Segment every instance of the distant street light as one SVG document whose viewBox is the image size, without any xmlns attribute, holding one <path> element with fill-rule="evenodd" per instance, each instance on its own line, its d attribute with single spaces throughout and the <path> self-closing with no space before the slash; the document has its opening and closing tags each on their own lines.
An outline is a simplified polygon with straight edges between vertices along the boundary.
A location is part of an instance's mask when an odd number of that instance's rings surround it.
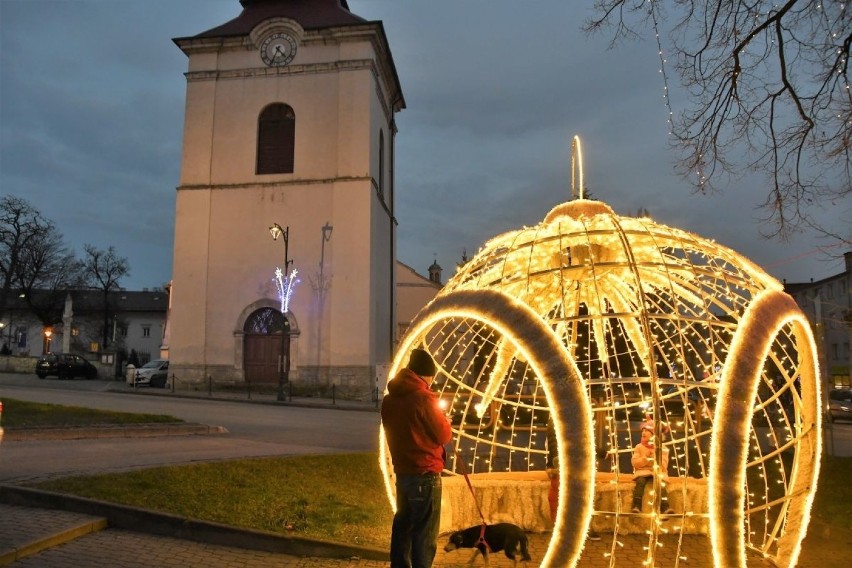
<svg viewBox="0 0 852 568">
<path fill-rule="evenodd" d="M 45 341 L 43 351 L 46 353 L 50 352 L 50 348 L 51 340 L 53 334 L 52 329 L 48 328 L 44 330 Z"/>
</svg>

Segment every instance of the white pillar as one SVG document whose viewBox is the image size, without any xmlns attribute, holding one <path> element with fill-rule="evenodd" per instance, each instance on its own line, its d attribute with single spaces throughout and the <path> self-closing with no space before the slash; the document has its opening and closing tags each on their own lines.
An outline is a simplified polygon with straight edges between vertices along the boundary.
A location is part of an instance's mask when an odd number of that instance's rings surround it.
<svg viewBox="0 0 852 568">
<path fill-rule="evenodd" d="M 73 315 L 72 304 L 72 299 L 70 293 L 66 295 L 63 317 L 62 351 L 62 352 L 66 353 L 70 352 L 70 347 L 72 332 Z"/>
</svg>

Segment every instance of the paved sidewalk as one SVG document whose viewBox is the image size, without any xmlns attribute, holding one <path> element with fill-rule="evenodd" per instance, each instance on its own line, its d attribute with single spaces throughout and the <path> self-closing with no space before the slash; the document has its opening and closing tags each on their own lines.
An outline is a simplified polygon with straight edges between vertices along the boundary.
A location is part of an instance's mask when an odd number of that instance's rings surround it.
<svg viewBox="0 0 852 568">
<path fill-rule="evenodd" d="M 106 528 L 107 524 L 105 519 L 93 516 L 54 510 L 0 505 L 0 566 L 8 565 L 17 559 L 33 555 L 41 551 L 68 541 Z"/>
<path fill-rule="evenodd" d="M 106 520 L 95 516 L 8 505 L 0 505 L 0 564 L 5 566 L 10 556 L 9 549 L 22 552 L 14 567 L 73 567 L 118 566 L 126 568 L 145 567 L 203 567 L 236 566 L 250 568 L 266 566 L 288 568 L 316 567 L 329 568 L 355 567 L 359 568 L 388 567 L 387 562 L 357 558 L 336 559 L 321 557 L 307 557 L 222 546 L 110 528 L 106 529 Z M 596 542 L 589 541 L 580 567 L 608 567 L 607 553 L 614 544 L 610 537 Z M 681 554 L 689 554 L 690 566 L 712 566 L 705 537 L 692 537 L 691 542 L 685 542 Z M 435 568 L 453 568 L 467 565 L 472 555 L 470 549 L 446 553 L 441 549 L 447 537 L 439 539 L 439 549 Z M 643 559 L 644 538 L 639 536 L 619 537 L 618 558 Z M 550 534 L 530 534 L 529 550 L 534 562 L 542 557 L 549 543 Z M 491 568 L 508 568 L 513 563 L 500 553 L 491 558 Z M 659 559 L 659 566 L 674 566 L 674 558 L 663 554 Z M 21 544 L 24 540 L 29 544 L 26 550 Z"/>
<path fill-rule="evenodd" d="M 384 562 L 363 560 L 308 558 L 233 547 L 219 546 L 116 529 L 106 529 L 106 519 L 68 512 L 5 505 L 0 506 L 0 566 L 52 568 L 91 568 L 95 567 L 150 568 L 158 567 L 193 568 L 206 568 L 226 566 L 238 566 L 244 568 L 278 567 L 285 568 L 320 567 L 338 568 L 353 566 L 365 568 L 387 566 Z"/>
<path fill-rule="evenodd" d="M 106 527 L 106 520 L 95 516 L 44 509 L 6 505 L 0 505 L 0 567 L 11 564 L 17 568 L 94 568 L 98 567 L 143 568 L 201 568 L 233 566 L 243 568 L 388 568 L 389 562 L 354 557 L 341 559 L 313 556 L 308 557 L 209 544 Z M 609 535 L 604 535 L 601 541 L 587 541 L 585 551 L 578 566 L 582 568 L 604 568 L 610 566 L 608 553 L 615 549 L 619 559 L 631 559 L 617 563 L 621 566 L 640 566 L 645 556 L 645 538 L 640 535 L 625 535 L 614 539 Z M 685 537 L 678 562 L 675 558 L 675 541 L 666 542 L 658 555 L 657 566 L 710 567 L 712 563 L 709 538 L 701 536 Z M 798 566 L 802 568 L 838 568 L 848 566 L 849 540 L 806 544 Z M 472 552 L 466 550 L 444 553 L 442 549 L 446 536 L 439 538 L 439 550 L 434 568 L 466 568 Z M 549 543 L 550 534 L 530 534 L 531 568 L 540 560 Z M 491 568 L 509 568 L 513 563 L 499 553 L 491 558 Z M 772 564 L 757 558 L 749 558 L 748 568 L 770 568 Z M 482 566 L 482 561 L 478 558 L 475 565 Z"/>
</svg>

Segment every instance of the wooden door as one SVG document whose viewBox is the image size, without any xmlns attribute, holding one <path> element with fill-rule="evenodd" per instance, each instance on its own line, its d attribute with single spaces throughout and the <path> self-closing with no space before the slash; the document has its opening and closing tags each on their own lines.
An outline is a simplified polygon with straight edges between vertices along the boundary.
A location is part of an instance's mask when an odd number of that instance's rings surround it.
<svg viewBox="0 0 852 568">
<path fill-rule="evenodd" d="M 270 308 L 265 308 L 255 312 L 248 318 L 244 327 L 244 362 L 245 378 L 246 382 L 277 384 L 282 378 L 286 381 L 288 377 L 289 363 L 289 323 L 284 315 L 277 311 Z"/>
<path fill-rule="evenodd" d="M 282 341 L 281 336 L 267 335 L 247 335 L 245 339 L 244 349 L 245 373 L 246 381 L 254 383 L 277 383 L 279 379 L 279 356 Z"/>
</svg>

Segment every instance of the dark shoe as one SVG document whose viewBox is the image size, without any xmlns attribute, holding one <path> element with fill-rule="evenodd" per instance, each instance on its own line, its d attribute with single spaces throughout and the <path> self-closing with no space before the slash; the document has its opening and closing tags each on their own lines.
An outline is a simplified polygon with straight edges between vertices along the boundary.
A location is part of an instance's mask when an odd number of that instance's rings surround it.
<svg viewBox="0 0 852 568">
<path fill-rule="evenodd" d="M 641 510 L 637 507 L 633 507 L 631 511 L 633 513 L 641 513 Z"/>
<path fill-rule="evenodd" d="M 664 514 L 668 515 L 672 515 L 675 514 L 675 510 L 673 508 L 670 508 L 666 509 Z"/>
<path fill-rule="evenodd" d="M 587 536 L 588 540 L 593 541 L 597 541 L 602 540 L 600 536 L 597 532 L 593 531 L 589 531 L 588 535 Z"/>
</svg>

